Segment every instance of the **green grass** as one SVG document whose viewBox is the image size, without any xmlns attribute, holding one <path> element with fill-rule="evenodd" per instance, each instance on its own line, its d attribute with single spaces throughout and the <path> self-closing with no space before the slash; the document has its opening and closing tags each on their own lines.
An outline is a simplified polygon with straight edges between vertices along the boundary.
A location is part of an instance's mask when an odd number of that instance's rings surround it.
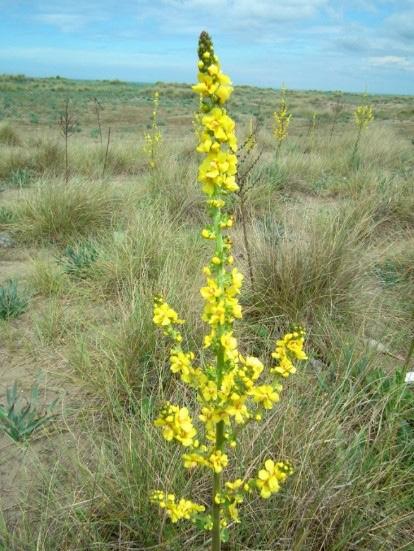
<svg viewBox="0 0 414 551">
<path fill-rule="evenodd" d="M 186 85 L 160 84 L 160 119 L 165 137 L 158 168 L 148 172 L 142 152 L 142 135 L 151 118 L 152 86 L 108 81 L 97 82 L 1 76 L 2 109 L 20 141 L 0 149 L 0 228 L 17 239 L 17 250 L 5 253 L 4 266 L 16 266 L 16 274 L 32 296 L 28 315 L 1 323 L 0 355 L 6 354 L 10 374 L 29 364 L 29 374 L 41 368 L 50 374 L 50 386 L 67 389 L 61 423 L 55 424 L 41 451 L 30 447 L 23 465 L 30 478 L 16 481 L 17 500 L 0 498 L 0 547 L 12 551 L 144 549 L 201 551 L 209 545 L 191 526 L 181 529 L 169 524 L 148 501 L 148 493 L 158 486 L 207 503 L 211 496 L 207 474 L 182 472 L 179 451 L 164 441 L 152 421 L 165 399 L 196 408 L 185 388 L 169 370 L 169 349 L 152 324 L 152 295 L 161 292 L 188 322 L 183 326 L 184 346 L 202 350 L 201 296 L 202 268 L 212 251 L 199 234 L 207 219 L 196 175 L 198 161 L 191 119 L 198 102 Z M 246 428 L 231 464 L 251 472 L 266 455 L 291 460 L 296 471 L 281 493 L 269 500 L 247 499 L 241 511 L 242 523 L 233 529 L 228 548 L 236 551 L 270 550 L 321 551 L 410 549 L 412 545 L 414 402 L 401 370 L 414 330 L 414 283 L 413 272 L 414 228 L 413 147 L 411 143 L 410 97 L 370 96 L 377 117 L 361 138 L 358 165 L 349 162 L 355 135 L 351 116 L 362 95 L 343 94 L 344 107 L 331 139 L 334 93 L 288 91 L 288 105 L 293 114 L 291 131 L 277 162 L 270 123 L 279 96 L 275 90 L 237 87 L 228 109 L 237 117 L 240 141 L 245 137 L 251 113 L 261 122 L 258 140 L 262 154 L 252 172 L 252 186 L 247 196 L 247 224 L 255 278 L 254 289 L 246 276 L 241 300 L 245 316 L 236 326 L 242 354 L 254 353 L 269 364 L 275 338 L 294 321 L 306 325 L 308 361 L 288 382 L 281 401 L 259 431 Z M 82 131 L 69 139 L 69 183 L 64 183 L 63 143 L 56 127 L 57 114 L 66 95 L 71 97 Z M 111 141 L 105 176 L 101 177 L 105 152 L 100 143 L 90 97 L 98 97 L 105 107 L 102 113 L 104 135 L 111 126 Z M 236 265 L 248 276 L 238 205 L 235 201 L 236 221 L 232 232 Z M 320 118 L 311 149 L 307 133 L 313 110 Z M 368 344 L 374 340 L 393 355 L 384 354 Z M 5 461 L 5 469 L 20 469 L 20 464 Z M 21 272 L 21 259 L 27 259 L 28 272 Z"/>
</svg>

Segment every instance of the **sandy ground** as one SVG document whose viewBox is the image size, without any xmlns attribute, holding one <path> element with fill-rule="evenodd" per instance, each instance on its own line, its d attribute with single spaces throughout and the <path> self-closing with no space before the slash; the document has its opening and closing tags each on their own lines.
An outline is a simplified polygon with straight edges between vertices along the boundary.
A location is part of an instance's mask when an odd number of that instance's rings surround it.
<svg viewBox="0 0 414 551">
<path fill-rule="evenodd" d="M 30 309 L 20 317 L 0 324 L 0 404 L 6 404 L 6 390 L 17 382 L 22 404 L 29 397 L 31 388 L 34 383 L 38 384 L 40 389 L 40 408 L 58 399 L 54 411 L 58 415 L 59 423 L 53 423 L 34 434 L 29 443 L 16 443 L 4 432 L 0 430 L 0 508 L 6 520 L 13 522 L 20 514 L 20 500 L 27 500 L 27 496 L 33 487 L 48 489 L 43 485 L 57 465 L 64 461 L 69 449 L 76 449 L 76 437 L 68 428 L 66 421 L 69 416 L 73 415 L 80 400 L 79 389 L 68 376 L 67 360 L 56 350 L 42 350 L 37 346 L 33 329 L 32 316 L 33 310 L 41 306 L 42 299 L 33 298 Z M 0 284 L 10 278 L 17 279 L 22 285 L 30 271 L 30 250 L 11 249 L 0 249 Z"/>
</svg>

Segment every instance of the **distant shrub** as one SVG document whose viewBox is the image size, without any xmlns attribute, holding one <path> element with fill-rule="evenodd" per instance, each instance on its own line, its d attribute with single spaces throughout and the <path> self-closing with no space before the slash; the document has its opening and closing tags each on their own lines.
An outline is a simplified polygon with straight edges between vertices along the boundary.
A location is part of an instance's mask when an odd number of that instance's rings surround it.
<svg viewBox="0 0 414 551">
<path fill-rule="evenodd" d="M 0 125 L 0 144 L 11 146 L 17 146 L 21 144 L 21 140 L 16 130 L 8 123 L 4 123 Z"/>
<path fill-rule="evenodd" d="M 26 310 L 28 303 L 27 297 L 18 292 L 16 280 L 9 280 L 0 287 L 0 319 L 4 320 L 17 317 L 23 313 Z"/>
<path fill-rule="evenodd" d="M 6 78 L 11 81 L 21 83 L 27 82 L 29 79 L 23 74 L 18 74 L 14 75 L 6 75 Z"/>
</svg>

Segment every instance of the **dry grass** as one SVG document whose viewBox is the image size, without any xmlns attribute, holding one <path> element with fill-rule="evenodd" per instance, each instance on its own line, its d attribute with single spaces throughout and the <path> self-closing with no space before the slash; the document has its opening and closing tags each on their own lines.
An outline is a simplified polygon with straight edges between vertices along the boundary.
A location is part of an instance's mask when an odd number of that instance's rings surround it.
<svg viewBox="0 0 414 551">
<path fill-rule="evenodd" d="M 21 138 L 17 132 L 10 123 L 2 123 L 0 126 L 0 144 L 7 146 L 17 146 L 21 144 Z"/>
<path fill-rule="evenodd" d="M 53 243 L 63 243 L 110 228 L 114 219 L 118 218 L 122 201 L 120 195 L 112 188 L 102 183 L 82 180 L 71 181 L 67 186 L 62 181 L 47 180 L 38 182 L 36 186 L 21 195 L 15 209 L 15 216 L 16 220 L 11 226 L 11 230 L 22 242 Z"/>
</svg>

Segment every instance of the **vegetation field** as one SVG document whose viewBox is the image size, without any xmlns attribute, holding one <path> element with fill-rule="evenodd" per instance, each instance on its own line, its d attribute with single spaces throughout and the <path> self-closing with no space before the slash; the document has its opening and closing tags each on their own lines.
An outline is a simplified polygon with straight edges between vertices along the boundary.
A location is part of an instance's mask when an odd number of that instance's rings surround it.
<svg viewBox="0 0 414 551">
<path fill-rule="evenodd" d="M 182 328 L 184 343 L 200 351 L 206 324 L 201 320 L 203 268 L 211 256 L 211 244 L 199 235 L 208 217 L 197 174 L 200 156 L 196 151 L 198 97 L 187 84 L 136 84 L 117 81 L 75 81 L 59 77 L 43 79 L 4 75 L 0 77 L 0 405 L 0 549 L 6 551 L 209 550 L 209 533 L 200 533 L 192 524 L 172 525 L 148 498 L 157 487 L 207 503 L 211 494 L 209 473 L 184 471 L 178 448 L 165 440 L 153 421 L 166 398 L 193 407 L 192 394 L 169 369 L 170 347 L 153 323 L 153 296 L 162 294 L 187 322 Z M 240 509 L 241 524 L 232 525 L 225 549 L 243 551 L 414 551 L 414 386 L 405 382 L 406 371 L 413 371 L 414 307 L 414 102 L 412 97 L 286 90 L 285 97 L 290 118 L 288 132 L 278 150 L 273 114 L 280 106 L 281 90 L 237 86 L 228 104 L 240 145 L 239 174 L 245 187 L 232 203 L 236 218 L 231 233 L 236 266 L 246 276 L 240 298 L 244 317 L 235 324 L 240 350 L 268 363 L 276 340 L 296 323 L 306 328 L 306 360 L 287 381 L 280 401 L 261 425 L 245 427 L 231 463 L 251 472 L 268 456 L 290 459 L 295 472 L 271 499 L 247 498 Z M 152 134 L 154 91 L 159 91 L 157 130 L 163 138 L 156 144 L 153 167 L 145 149 L 145 134 Z M 375 118 L 358 134 L 354 114 L 357 106 L 370 104 Z"/>
</svg>

